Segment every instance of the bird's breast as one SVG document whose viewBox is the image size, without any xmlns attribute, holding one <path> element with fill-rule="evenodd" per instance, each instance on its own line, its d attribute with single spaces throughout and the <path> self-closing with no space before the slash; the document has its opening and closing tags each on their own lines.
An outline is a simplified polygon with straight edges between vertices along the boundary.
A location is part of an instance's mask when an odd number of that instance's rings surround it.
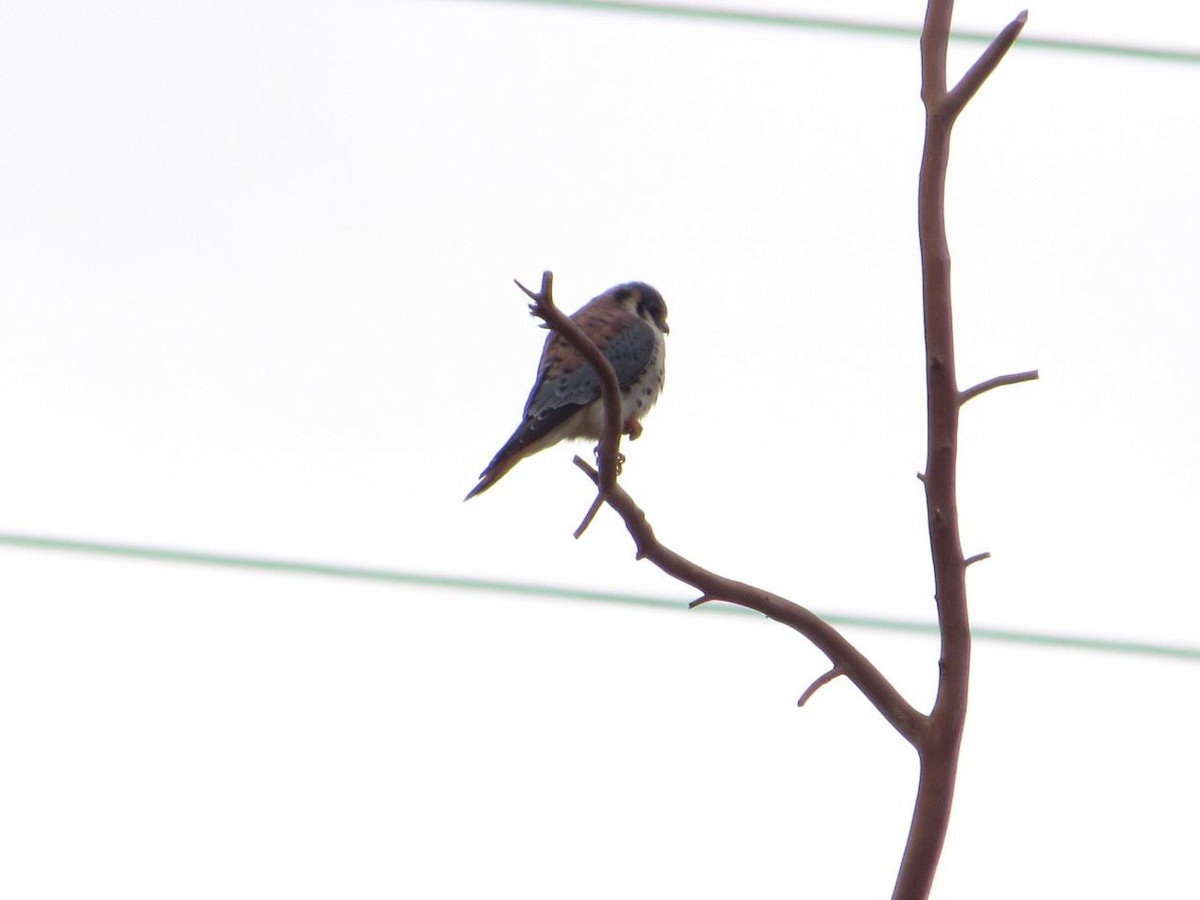
<svg viewBox="0 0 1200 900">
<path fill-rule="evenodd" d="M 650 357 L 642 371 L 622 391 L 621 414 L 623 424 L 633 420 L 641 420 L 654 405 L 662 389 L 665 378 L 665 342 L 659 332 Z M 570 437 L 588 437 L 599 440 L 602 434 L 604 417 L 602 400 L 597 398 L 575 416 L 571 424 Z"/>
<path fill-rule="evenodd" d="M 622 415 L 624 421 L 643 418 L 657 400 L 665 381 L 665 342 L 662 334 L 656 331 L 655 342 L 650 358 L 642 371 L 629 385 L 622 394 Z"/>
</svg>

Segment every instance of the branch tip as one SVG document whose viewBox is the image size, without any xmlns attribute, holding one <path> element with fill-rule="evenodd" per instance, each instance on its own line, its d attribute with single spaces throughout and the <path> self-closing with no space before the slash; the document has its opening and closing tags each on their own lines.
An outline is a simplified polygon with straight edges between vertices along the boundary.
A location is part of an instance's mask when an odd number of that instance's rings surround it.
<svg viewBox="0 0 1200 900">
<path fill-rule="evenodd" d="M 986 551 L 974 555 L 964 560 L 964 568 L 968 567 L 978 562 L 991 558 L 991 553 Z"/>
<path fill-rule="evenodd" d="M 960 407 L 970 400 L 988 391 L 998 387 L 1021 383 L 1029 381 L 1039 380 L 1039 370 L 1027 370 L 1029 371 L 998 376 L 986 380 L 959 392 L 959 403 Z"/>
<path fill-rule="evenodd" d="M 689 609 L 694 609 L 705 603 L 715 600 L 716 598 L 708 594 L 705 594 L 687 604 Z"/>
<path fill-rule="evenodd" d="M 589 526 L 595 517 L 606 498 L 606 491 L 601 489 L 594 500 L 581 523 L 574 533 L 574 538 L 579 539 Z"/>
<path fill-rule="evenodd" d="M 946 93 L 943 112 L 952 122 L 983 85 L 1016 41 L 1028 18 L 1028 11 L 1025 10 L 1001 30 L 975 62 L 962 77 L 956 86 Z"/>
<path fill-rule="evenodd" d="M 797 707 L 803 707 L 807 702 L 821 687 L 843 674 L 844 672 L 840 665 L 835 664 L 832 668 L 814 680 L 806 690 L 802 694 L 797 702 Z"/>
</svg>

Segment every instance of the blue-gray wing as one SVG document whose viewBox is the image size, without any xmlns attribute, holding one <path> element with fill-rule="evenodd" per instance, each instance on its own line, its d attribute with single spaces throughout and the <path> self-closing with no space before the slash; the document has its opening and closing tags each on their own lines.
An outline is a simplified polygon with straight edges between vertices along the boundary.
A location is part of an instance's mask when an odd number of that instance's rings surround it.
<svg viewBox="0 0 1200 900">
<path fill-rule="evenodd" d="M 589 364 L 582 362 L 579 366 L 570 371 L 556 373 L 552 370 L 542 371 L 526 403 L 525 414 L 527 419 L 543 420 L 546 430 L 555 426 L 577 410 L 600 397 L 600 379 Z M 609 339 L 601 350 L 613 367 L 621 388 L 628 388 L 646 368 L 652 357 L 656 341 L 654 331 L 650 325 L 638 318 L 631 317 L 628 324 Z"/>
</svg>

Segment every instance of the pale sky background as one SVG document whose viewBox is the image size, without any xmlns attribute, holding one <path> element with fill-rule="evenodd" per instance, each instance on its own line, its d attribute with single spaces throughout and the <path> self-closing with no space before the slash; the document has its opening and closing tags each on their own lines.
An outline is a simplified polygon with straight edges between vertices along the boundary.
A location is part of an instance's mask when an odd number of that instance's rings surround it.
<svg viewBox="0 0 1200 900">
<path fill-rule="evenodd" d="M 550 267 L 565 309 L 631 278 L 654 283 L 670 304 L 667 389 L 628 456 L 623 481 L 671 548 L 829 614 L 931 621 L 932 591 L 918 471 L 925 456 L 915 193 L 922 125 L 916 40 L 468 0 L 45 2 L 0 6 L 0 892 L 4 897 L 861 898 L 889 896 L 915 793 L 915 755 L 845 680 L 828 685 L 801 711 L 794 701 L 826 662 L 795 633 L 757 617 L 681 611 L 692 594 L 642 562 L 610 510 L 577 542 L 570 536 L 593 494 L 563 445 L 524 463 L 489 493 L 464 506 L 460 499 L 518 421 L 542 339 L 512 278 L 532 284 Z M 1200 65 L 1017 47 L 961 118 L 953 143 L 948 206 L 961 383 L 1037 367 L 1043 379 L 974 400 L 963 414 L 960 494 L 965 552 L 992 551 L 969 575 L 977 626 L 1200 647 L 1198 560 Z M 1200 661 L 978 641 L 955 813 L 935 897 L 1200 897 Z M 677 601 L 678 610 L 27 549 L 13 536 L 62 538 L 622 592 Z M 1200 50 L 1200 13 L 1187 3 L 1058 2 L 1032 6 L 1026 35 Z M 928 708 L 938 658 L 933 638 L 854 628 L 847 632 L 919 707 Z M 918 24 L 921 3 L 727 3 L 732 7 Z M 962 1 L 956 24 L 994 32 L 1021 6 Z M 982 47 L 962 42 L 951 56 L 959 72 Z"/>
</svg>

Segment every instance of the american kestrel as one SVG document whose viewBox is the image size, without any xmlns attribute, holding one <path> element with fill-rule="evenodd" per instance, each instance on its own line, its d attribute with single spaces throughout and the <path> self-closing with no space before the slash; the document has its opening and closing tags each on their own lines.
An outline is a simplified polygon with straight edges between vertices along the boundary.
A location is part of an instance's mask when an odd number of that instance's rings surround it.
<svg viewBox="0 0 1200 900">
<path fill-rule="evenodd" d="M 666 304 L 657 290 L 641 282 L 630 282 L 611 289 L 589 301 L 571 317 L 606 356 L 614 369 L 621 388 L 623 433 L 634 439 L 643 431 L 639 421 L 657 400 L 664 381 L 665 335 L 668 331 Z M 579 352 L 557 333 L 551 333 L 545 342 L 536 379 L 525 406 L 523 421 L 480 476 L 479 483 L 468 493 L 466 500 L 488 489 L 522 459 L 565 439 L 582 438 L 601 439 L 604 418 L 599 377 Z"/>
</svg>

